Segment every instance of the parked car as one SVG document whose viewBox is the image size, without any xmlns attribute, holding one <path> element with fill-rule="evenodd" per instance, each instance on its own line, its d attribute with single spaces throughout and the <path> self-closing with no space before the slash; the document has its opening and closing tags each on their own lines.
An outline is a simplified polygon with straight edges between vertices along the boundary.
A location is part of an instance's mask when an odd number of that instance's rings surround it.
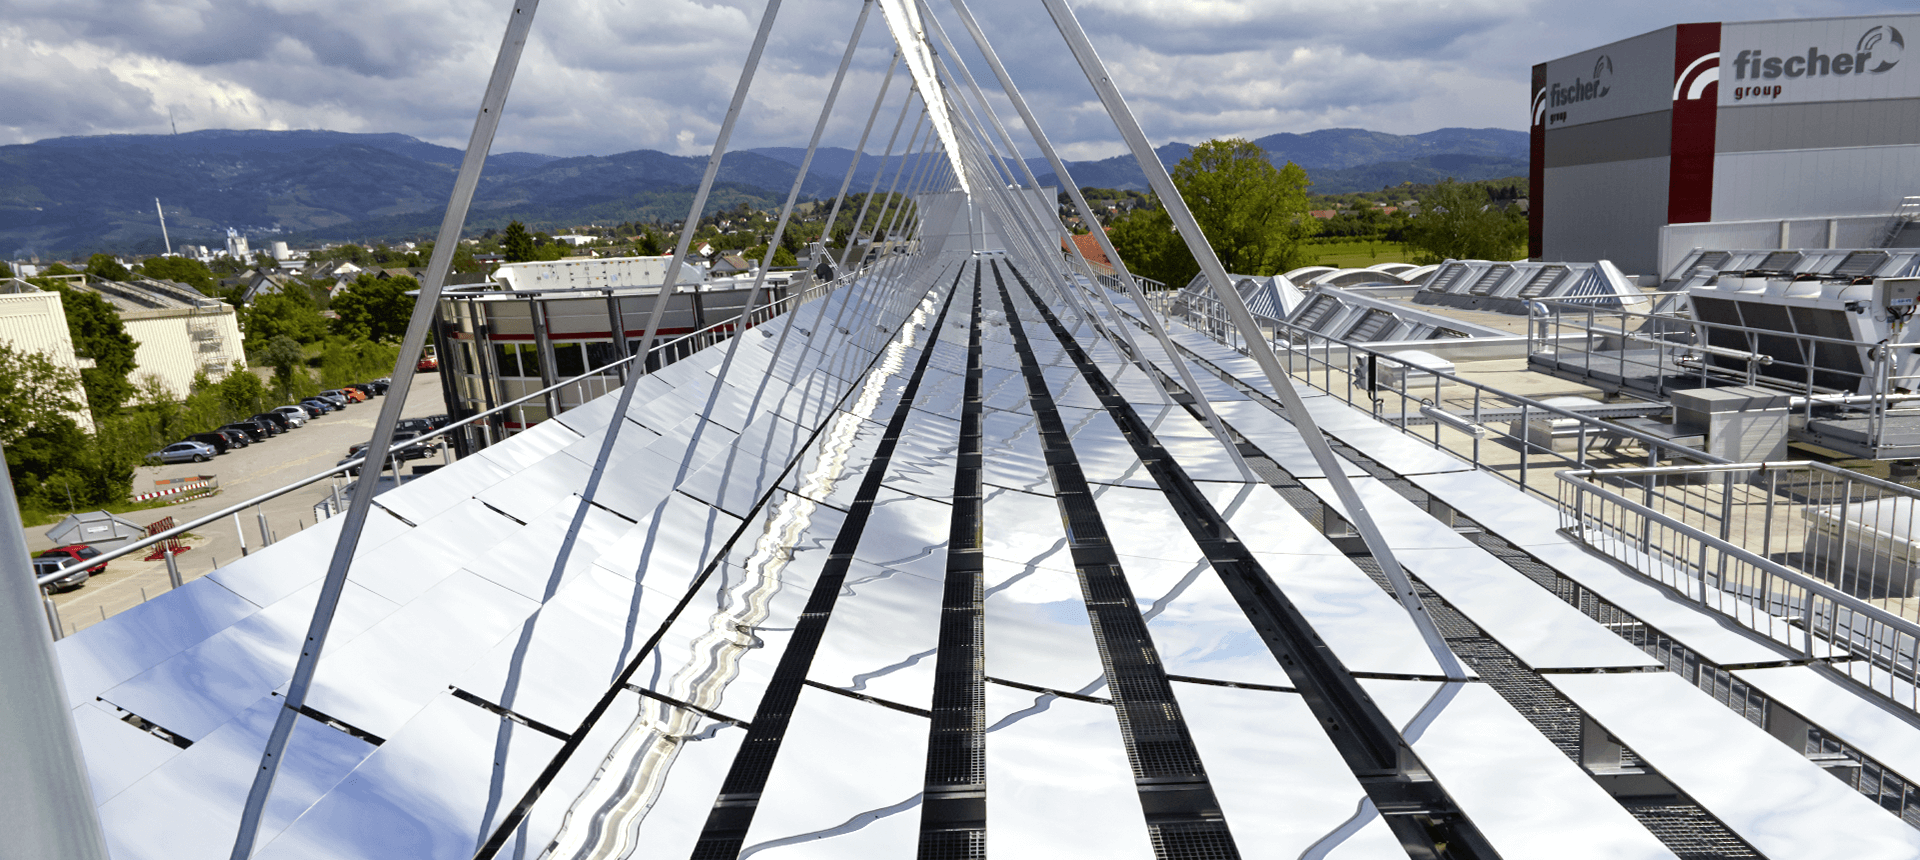
<svg viewBox="0 0 1920 860">
<path fill-rule="evenodd" d="M 423 434 L 436 429 L 430 419 L 419 417 L 413 418 L 403 418 L 396 425 L 397 431 L 410 431 Z"/>
<path fill-rule="evenodd" d="M 79 587 L 86 582 L 90 574 L 84 567 L 77 567 L 45 586 L 51 591 L 65 591 Z M 33 559 L 32 566 L 35 580 L 60 570 L 67 559 L 59 557 Z"/>
<path fill-rule="evenodd" d="M 362 383 L 349 386 L 351 388 L 362 393 L 370 399 L 383 393 L 370 383 Z"/>
<path fill-rule="evenodd" d="M 296 427 L 302 426 L 314 416 L 303 406 L 280 406 L 272 411 L 286 416 L 291 426 Z"/>
<path fill-rule="evenodd" d="M 226 425 L 222 425 L 219 429 L 223 431 L 232 430 L 245 433 L 251 442 L 260 442 L 269 438 L 271 434 L 264 425 L 250 421 L 238 421 Z"/>
<path fill-rule="evenodd" d="M 323 395 L 330 394 L 336 395 L 351 403 L 363 402 L 369 398 L 364 393 L 352 388 L 341 388 L 322 392 Z"/>
<path fill-rule="evenodd" d="M 218 454 L 224 454 L 232 449 L 243 446 L 244 442 L 236 443 L 228 434 L 216 431 L 199 434 L 191 434 L 185 438 L 189 441 L 201 442 L 213 446 Z"/>
<path fill-rule="evenodd" d="M 334 404 L 339 408 L 343 408 L 357 401 L 338 389 L 323 391 L 316 396 Z"/>
<path fill-rule="evenodd" d="M 420 459 L 431 457 L 437 448 L 437 442 L 428 442 L 396 452 L 391 456 L 401 461 Z M 416 438 L 422 433 L 415 430 L 396 430 L 394 437 L 395 444 Z M 350 447 L 348 454 L 349 459 L 361 456 L 368 443 L 360 442 Z"/>
<path fill-rule="evenodd" d="M 437 356 L 430 354 L 426 354 L 419 359 L 416 365 L 416 372 L 438 372 L 438 367 Z"/>
<path fill-rule="evenodd" d="M 218 453 L 216 449 L 206 443 L 194 441 L 181 441 L 168 446 L 160 451 L 149 454 L 149 460 L 157 460 L 163 463 L 204 462 L 213 458 Z"/>
<path fill-rule="evenodd" d="M 433 429 L 437 430 L 448 426 L 452 421 L 450 417 L 446 414 L 438 414 L 434 415 L 426 416 L 426 420 L 430 423 Z"/>
<path fill-rule="evenodd" d="M 292 430 L 294 426 L 285 414 L 274 412 L 265 412 L 252 416 L 251 420 L 265 424 L 276 433 L 282 433 Z"/>
<path fill-rule="evenodd" d="M 329 400 L 314 397 L 303 400 L 300 405 L 313 411 L 316 417 L 336 411 L 337 406 Z"/>
<path fill-rule="evenodd" d="M 64 564 L 74 561 L 84 561 L 103 555 L 102 551 L 95 547 L 84 544 L 70 544 L 46 550 L 38 554 L 37 558 L 57 558 Z M 88 575 L 95 575 L 103 573 L 107 570 L 107 564 L 103 563 L 86 568 Z"/>
<path fill-rule="evenodd" d="M 382 396 L 386 394 L 390 387 L 390 381 L 386 379 L 378 379 L 364 384 L 371 388 L 371 393 Z"/>
</svg>

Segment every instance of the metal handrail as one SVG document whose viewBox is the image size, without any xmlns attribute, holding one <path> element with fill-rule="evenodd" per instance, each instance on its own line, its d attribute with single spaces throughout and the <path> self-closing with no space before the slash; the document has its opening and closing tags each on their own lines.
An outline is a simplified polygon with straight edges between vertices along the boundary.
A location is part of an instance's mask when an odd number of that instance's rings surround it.
<svg viewBox="0 0 1920 860">
<path fill-rule="evenodd" d="M 1805 572 L 1779 562 L 1652 507 L 1652 488 L 1645 503 L 1595 483 L 1595 478 L 1749 472 L 1755 475 L 1810 469 L 1840 474 L 1849 479 L 1861 476 L 1815 462 L 1783 461 L 1715 465 L 1624 469 L 1566 470 L 1556 473 L 1566 491 L 1559 502 L 1562 516 L 1574 538 L 1625 564 L 1643 576 L 1765 638 L 1799 650 L 1809 660 L 1844 654 L 1852 658 L 1834 663 L 1835 670 L 1869 692 L 1911 712 L 1920 711 L 1914 684 L 1920 680 L 1920 625 Z M 1866 482 L 1878 488 L 1896 490 L 1906 499 L 1920 498 L 1912 489 L 1875 480 Z M 1740 587 L 1742 569 L 1762 577 L 1748 588 Z M 1682 579 L 1670 582 L 1655 574 L 1661 568 L 1673 569 Z M 1814 647 L 1817 639 L 1835 652 L 1823 655 Z M 1655 531 L 1678 539 L 1654 542 Z M 1724 606 L 1715 595 L 1734 600 L 1738 607 Z M 1624 553 L 1608 549 L 1615 541 L 1624 542 Z M 1607 514 L 1608 506 L 1625 514 L 1617 520 Z"/>
<path fill-rule="evenodd" d="M 1312 340 L 1323 341 L 1322 350 L 1326 351 L 1326 344 L 1335 344 L 1348 351 L 1350 356 L 1369 356 L 1417 371 L 1421 374 L 1508 400 L 1556 420 L 1569 419 L 1607 433 L 1631 439 L 1669 451 L 1687 459 L 1710 464 L 1722 464 L 1730 461 L 1706 452 L 1624 426 L 1604 422 L 1568 409 L 1502 390 L 1440 370 L 1409 362 L 1392 354 L 1306 328 L 1285 320 L 1272 320 L 1276 351 L 1304 356 L 1314 362 Z M 1277 339 L 1282 328 L 1305 336 L 1307 340 L 1290 342 Z M 1241 348 L 1202 328 L 1193 329 L 1229 347 Z M 1315 384 L 1309 373 L 1308 384 L 1327 393 L 1338 395 L 1331 387 Z M 1405 397 L 1416 397 L 1412 391 L 1406 390 L 1403 376 L 1402 388 L 1393 392 Z M 1189 309 L 1202 301 L 1201 297 L 1186 296 Z M 1323 358 L 1318 360 L 1331 366 L 1333 362 Z M 1395 427 L 1394 422 L 1383 422 Z"/>
<path fill-rule="evenodd" d="M 359 458 L 349 460 L 324 471 L 279 488 L 91 558 L 71 561 L 35 580 L 42 588 L 54 582 L 75 568 L 100 565 L 178 536 L 196 528 L 326 479 L 361 467 L 368 459 L 364 452 Z M 694 339 L 734 325 L 738 318 L 729 318 L 655 345 L 645 356 L 636 354 L 586 372 L 414 438 L 395 443 L 385 454 L 390 455 L 431 441 L 482 419 L 490 417 L 591 377 L 603 376 L 607 371 L 644 358 L 649 358 Z M 864 268 L 794 294 L 769 302 L 760 309 L 771 309 L 785 302 L 797 307 L 863 274 Z"/>
<path fill-rule="evenodd" d="M 1588 493 L 1655 521 L 1662 526 L 1686 533 L 1691 537 L 1798 586 L 1907 634 L 1920 638 L 1920 625 L 1839 589 L 1815 577 L 1767 558 L 1592 482 L 1595 476 L 1615 476 L 1740 471 L 1764 472 L 1770 470 L 1817 468 L 1827 465 L 1811 461 L 1762 461 L 1762 462 L 1617 469 L 1562 470 L 1555 475 L 1582 493 Z M 1877 485 L 1913 495 L 1911 488 L 1876 480 Z M 1853 473 L 1845 473 L 1847 477 L 1866 477 Z M 1829 471 L 1846 472 L 1828 467 Z"/>
</svg>

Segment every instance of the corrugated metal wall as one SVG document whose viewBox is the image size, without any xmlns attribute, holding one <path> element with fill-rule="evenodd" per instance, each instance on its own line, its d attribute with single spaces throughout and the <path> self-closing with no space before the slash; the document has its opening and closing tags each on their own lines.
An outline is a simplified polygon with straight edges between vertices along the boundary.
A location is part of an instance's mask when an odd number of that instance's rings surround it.
<svg viewBox="0 0 1920 860">
<path fill-rule="evenodd" d="M 0 294 L 0 341 L 10 342 L 16 350 L 45 353 L 56 365 L 78 372 L 79 368 L 60 296 L 54 292 L 29 292 L 23 293 Z M 91 417 L 83 412 L 72 416 L 85 429 L 92 431 Z M 84 407 L 86 400 L 82 391 L 75 394 Z"/>
</svg>

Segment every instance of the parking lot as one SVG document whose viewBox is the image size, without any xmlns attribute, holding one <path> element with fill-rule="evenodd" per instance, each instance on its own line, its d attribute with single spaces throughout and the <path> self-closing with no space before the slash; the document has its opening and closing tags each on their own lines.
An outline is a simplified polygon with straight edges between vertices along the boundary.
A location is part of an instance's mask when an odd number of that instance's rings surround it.
<svg viewBox="0 0 1920 860">
<path fill-rule="evenodd" d="M 152 491 L 155 480 L 208 475 L 218 478 L 221 492 L 207 498 L 120 515 L 143 526 L 171 515 L 179 524 L 287 485 L 328 468 L 345 457 L 350 446 L 367 441 L 386 398 L 375 398 L 311 420 L 304 426 L 204 462 L 142 467 L 135 472 L 134 493 Z M 106 573 L 94 576 L 79 589 L 53 595 L 64 627 L 69 634 L 135 605 L 170 588 L 164 561 L 144 562 L 142 552 L 110 562 Z M 262 547 L 257 508 L 249 508 L 236 519 L 232 517 L 196 528 L 186 542 L 190 549 L 175 558 L 184 582 L 204 575 L 218 565 L 241 557 L 243 540 L 249 551 Z M 257 507 L 266 516 L 270 535 L 286 537 L 314 524 L 313 506 L 330 495 L 333 482 L 323 480 Z M 403 417 L 422 417 L 446 412 L 437 375 L 418 375 L 401 413 Z M 35 553 L 56 545 L 44 535 L 51 525 L 27 529 L 29 548 Z M 402 468 L 443 462 L 445 451 L 404 464 Z"/>
</svg>

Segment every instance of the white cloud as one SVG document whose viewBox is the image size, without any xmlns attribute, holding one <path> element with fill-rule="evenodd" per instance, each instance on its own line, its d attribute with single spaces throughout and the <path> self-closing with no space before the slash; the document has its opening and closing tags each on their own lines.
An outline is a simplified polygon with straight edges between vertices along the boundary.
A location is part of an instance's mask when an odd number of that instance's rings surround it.
<svg viewBox="0 0 1920 860">
<path fill-rule="evenodd" d="M 309 128 L 406 133 L 444 145 L 463 146 L 507 17 L 507 3 L 455 0 L 0 0 L 0 143 L 63 135 L 167 131 L 169 107 L 183 128 Z M 1516 0 L 1079 0 L 1078 14 L 1155 142 L 1352 126 L 1408 134 L 1445 126 L 1523 126 L 1525 93 L 1531 64 L 1679 21 L 1867 13 L 1866 0 L 1765 0 L 1732 10 L 1701 0 L 1572 4 Z M 691 155 L 710 147 L 764 6 L 756 0 L 545 0 L 521 66 L 495 148 L 577 156 L 650 148 Z M 739 147 L 804 144 L 859 6 L 843 0 L 786 0 L 733 142 Z M 971 5 L 1057 144 L 1072 159 L 1120 153 L 1118 138 L 1039 4 L 1026 0 L 975 0 Z M 875 11 L 828 135 L 828 144 L 850 146 L 857 137 L 892 48 Z M 929 0 L 966 59 L 974 52 L 946 1 Z M 975 59 L 973 73 L 989 86 L 993 76 Z"/>
</svg>

